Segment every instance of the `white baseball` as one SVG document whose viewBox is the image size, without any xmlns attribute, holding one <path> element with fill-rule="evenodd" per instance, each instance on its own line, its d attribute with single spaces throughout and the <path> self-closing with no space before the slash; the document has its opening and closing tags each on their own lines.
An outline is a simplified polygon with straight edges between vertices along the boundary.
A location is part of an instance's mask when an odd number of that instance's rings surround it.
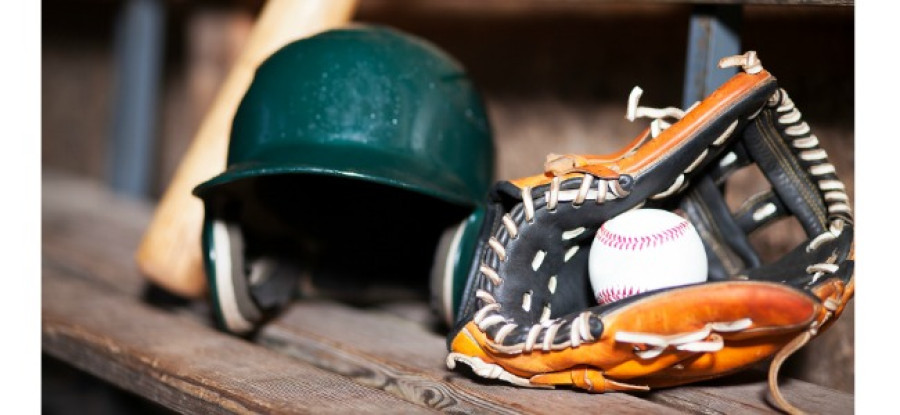
<svg viewBox="0 0 900 415">
<path fill-rule="evenodd" d="M 677 214 L 657 209 L 638 209 L 626 212 L 604 223 L 596 233 L 589 256 L 589 275 L 595 298 L 599 304 L 605 304 L 646 291 L 662 288 L 706 281 L 707 277 L 707 258 L 701 239 L 692 224 Z"/>
</svg>

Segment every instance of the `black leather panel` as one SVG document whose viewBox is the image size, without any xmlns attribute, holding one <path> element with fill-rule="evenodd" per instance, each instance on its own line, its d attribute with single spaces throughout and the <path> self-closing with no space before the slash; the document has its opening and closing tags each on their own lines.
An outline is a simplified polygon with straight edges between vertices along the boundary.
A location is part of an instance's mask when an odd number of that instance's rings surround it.
<svg viewBox="0 0 900 415">
<path fill-rule="evenodd" d="M 844 275 L 844 283 L 848 282 L 853 273 L 844 268 L 853 267 L 853 261 L 847 259 L 851 249 L 853 237 L 852 227 L 845 227 L 843 231 L 839 237 L 823 244 L 817 249 L 811 252 L 806 252 L 807 244 L 802 244 L 775 262 L 751 270 L 748 275 L 751 280 L 762 280 L 787 283 L 798 288 L 813 284 L 813 274 L 808 271 L 807 267 L 814 264 L 831 262 L 841 264 L 841 268 L 836 275 Z M 824 282 L 829 277 L 819 278 L 818 283 Z"/>
<path fill-rule="evenodd" d="M 769 191 L 755 195 L 747 200 L 734 215 L 736 221 L 745 234 L 749 234 L 773 222 L 790 214 L 780 198 L 773 191 Z M 760 213 L 765 213 L 764 217 Z"/>
<path fill-rule="evenodd" d="M 747 149 L 771 184 L 773 188 L 789 211 L 797 218 L 809 237 L 820 234 L 826 230 L 828 215 L 818 188 L 812 181 L 806 171 L 793 154 L 780 127 L 776 126 L 774 119 L 777 115 L 773 108 L 767 108 L 757 117 L 756 122 L 749 126 L 745 132 Z"/>
<path fill-rule="evenodd" d="M 757 266 L 762 262 L 750 243 L 747 237 L 733 217 L 726 204 L 720 189 L 710 177 L 703 177 L 682 202 L 681 206 L 700 235 L 707 253 L 710 280 L 724 280 L 743 272 L 744 268 Z"/>
</svg>

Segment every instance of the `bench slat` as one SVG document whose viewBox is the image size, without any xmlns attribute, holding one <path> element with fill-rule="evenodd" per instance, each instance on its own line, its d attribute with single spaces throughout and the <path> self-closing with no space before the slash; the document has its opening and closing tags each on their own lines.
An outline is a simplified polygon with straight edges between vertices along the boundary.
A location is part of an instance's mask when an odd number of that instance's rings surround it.
<svg viewBox="0 0 900 415">
<path fill-rule="evenodd" d="M 572 413 L 593 413 L 599 408 L 606 408 L 622 414 L 677 413 L 670 408 L 625 394 L 594 394 L 522 388 L 499 383 L 485 384 L 459 372 L 451 372 L 445 367 L 446 349 L 444 337 L 430 331 L 416 323 L 384 312 L 370 309 L 361 310 L 326 301 L 298 302 L 261 330 L 258 339 L 264 345 L 307 361 L 325 369 L 351 377 L 364 384 L 393 392 L 411 401 L 429 405 L 442 410 L 456 409 L 460 406 L 480 411 L 526 413 L 550 413 L 561 411 Z"/>
<path fill-rule="evenodd" d="M 429 413 L 430 409 L 408 403 L 382 391 L 362 386 L 345 378 L 194 323 L 189 320 L 138 303 L 132 298 L 95 287 L 88 282 L 75 279 L 50 267 L 44 267 L 42 282 L 42 347 L 45 352 L 108 381 L 178 411 L 210 413 L 398 413 Z"/>
<path fill-rule="evenodd" d="M 758 370 L 748 370 L 726 378 L 670 389 L 652 391 L 646 395 L 649 400 L 691 412 L 735 414 L 764 413 L 772 413 L 774 408 L 767 403 L 768 390 L 766 373 Z M 853 395 L 799 380 L 788 378 L 781 378 L 779 384 L 781 391 L 791 404 L 808 413 L 821 414 L 850 414 L 854 412 L 854 399 Z"/>
</svg>

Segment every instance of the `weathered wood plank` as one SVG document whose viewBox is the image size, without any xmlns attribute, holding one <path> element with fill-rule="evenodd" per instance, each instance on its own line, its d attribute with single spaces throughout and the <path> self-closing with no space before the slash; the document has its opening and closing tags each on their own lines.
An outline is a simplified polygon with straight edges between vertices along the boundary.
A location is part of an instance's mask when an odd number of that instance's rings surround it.
<svg viewBox="0 0 900 415">
<path fill-rule="evenodd" d="M 144 289 L 146 282 L 139 274 L 133 258 L 142 233 L 149 222 L 152 209 L 149 203 L 115 196 L 98 183 L 65 175 L 51 170 L 44 170 L 42 180 L 42 256 L 67 267 L 89 271 L 93 279 L 124 292 L 137 295 Z"/>
<path fill-rule="evenodd" d="M 136 302 L 133 298 L 96 287 L 88 282 L 75 279 L 50 267 L 44 267 L 42 283 L 42 349 L 48 353 L 110 382 L 178 411 L 208 413 L 427 413 L 429 409 L 411 404 L 381 391 L 362 386 L 345 378 L 210 329 Z"/>
<path fill-rule="evenodd" d="M 540 391 L 510 387 L 499 383 L 487 385 L 474 382 L 461 374 L 444 370 L 445 340 L 418 324 L 387 312 L 372 310 L 357 310 L 338 304 L 322 302 L 298 302 L 261 332 L 259 342 L 311 362 L 317 365 L 358 379 L 365 384 L 389 390 L 396 387 L 397 380 L 377 376 L 386 373 L 402 373 L 404 378 L 425 379 L 442 379 L 458 387 L 458 393 L 480 396 L 493 401 L 510 400 L 513 407 L 519 404 L 530 410 L 541 412 L 563 407 L 578 411 L 629 403 L 633 398 L 642 398 L 676 409 L 697 413 L 778 413 L 767 399 L 767 382 L 764 374 L 751 371 L 741 375 L 704 383 L 654 391 L 648 393 L 592 395 L 576 391 Z M 785 379 L 780 383 L 783 394 L 790 402 L 813 413 L 840 414 L 852 412 L 853 395 L 793 379 Z M 409 388 L 400 393 L 421 392 Z M 414 401 L 424 398 L 409 396 Z M 637 406 L 625 407 L 639 411 Z"/>
<path fill-rule="evenodd" d="M 769 402 L 766 373 L 756 370 L 750 370 L 729 378 L 649 392 L 643 396 L 649 400 L 691 412 L 710 414 L 739 414 L 772 413 L 777 412 Z M 782 392 L 791 404 L 808 413 L 823 414 L 850 414 L 854 412 L 854 396 L 849 394 L 796 379 L 785 378 L 780 380 L 779 385 Z"/>
<path fill-rule="evenodd" d="M 443 410 L 484 411 L 506 413 L 550 413 L 560 411 L 575 413 L 592 413 L 603 407 L 622 414 L 661 413 L 673 413 L 672 409 L 625 394 L 608 394 L 604 395 L 521 388 L 498 384 L 485 384 L 461 373 L 448 371 L 445 366 L 446 346 L 443 337 L 424 328 L 415 321 L 406 320 L 391 314 L 373 309 L 359 310 L 335 303 L 306 301 L 296 303 L 274 321 L 261 330 L 258 341 L 267 346 L 310 362 L 318 366 L 353 378 L 364 384 L 389 391 L 413 402 L 418 402 Z"/>
</svg>

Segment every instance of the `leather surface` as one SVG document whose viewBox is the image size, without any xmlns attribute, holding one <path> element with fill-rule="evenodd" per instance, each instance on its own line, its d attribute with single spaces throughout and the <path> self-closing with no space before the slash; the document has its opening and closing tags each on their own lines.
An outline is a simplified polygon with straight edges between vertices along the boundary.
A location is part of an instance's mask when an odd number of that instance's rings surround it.
<svg viewBox="0 0 900 415">
<path fill-rule="evenodd" d="M 853 229 L 850 208 L 841 204 L 839 180 L 799 113 L 769 73 L 738 74 L 656 138 L 645 140 L 639 135 L 627 149 L 607 155 L 552 155 L 543 174 L 498 183 L 491 192 L 493 222 L 469 280 L 467 305 L 449 338 L 450 358 L 476 366 L 476 372 L 526 385 L 568 385 L 592 391 L 635 390 L 694 382 L 737 371 L 773 356 L 800 336 L 819 333 L 835 320 L 853 294 Z M 606 305 L 594 305 L 586 263 L 591 242 L 600 225 L 626 210 L 644 207 L 677 210 L 689 219 L 702 237 L 709 264 L 709 282 L 644 292 Z M 796 216 L 809 239 L 772 263 L 763 265 L 748 236 L 780 218 Z M 727 177 L 750 164 L 757 165 L 772 188 L 755 195 L 733 212 L 725 201 Z M 600 202 L 586 198 L 579 204 L 573 201 L 588 194 L 582 184 L 591 179 L 612 194 Z"/>
</svg>

